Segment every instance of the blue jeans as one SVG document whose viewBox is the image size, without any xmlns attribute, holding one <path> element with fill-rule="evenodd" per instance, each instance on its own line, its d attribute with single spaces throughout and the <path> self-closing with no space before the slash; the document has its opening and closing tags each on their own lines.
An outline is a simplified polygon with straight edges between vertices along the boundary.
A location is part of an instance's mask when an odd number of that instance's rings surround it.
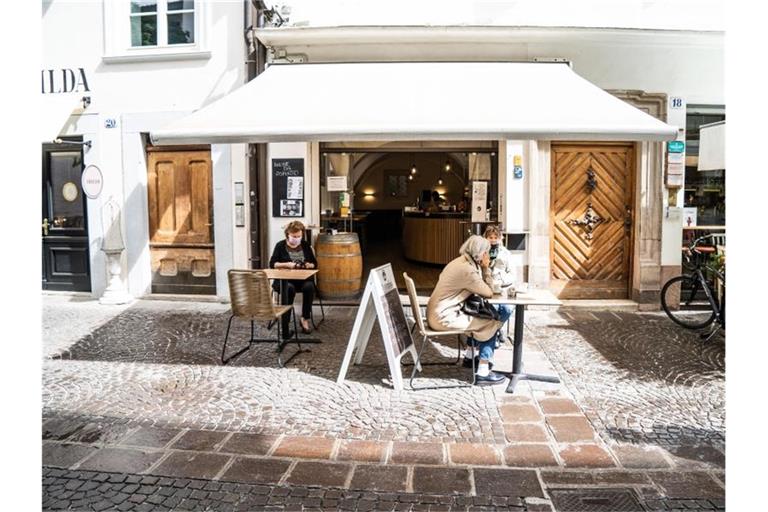
<svg viewBox="0 0 768 512">
<path fill-rule="evenodd" d="M 497 331 L 489 340 L 481 341 L 476 340 L 470 337 L 467 341 L 468 344 L 473 344 L 478 350 L 479 358 L 482 360 L 487 360 L 492 359 L 495 348 L 495 344 L 498 333 Z M 497 310 L 499 311 L 500 317 L 499 321 L 504 324 L 509 320 L 513 313 L 512 308 L 505 305 L 496 305 Z"/>
</svg>

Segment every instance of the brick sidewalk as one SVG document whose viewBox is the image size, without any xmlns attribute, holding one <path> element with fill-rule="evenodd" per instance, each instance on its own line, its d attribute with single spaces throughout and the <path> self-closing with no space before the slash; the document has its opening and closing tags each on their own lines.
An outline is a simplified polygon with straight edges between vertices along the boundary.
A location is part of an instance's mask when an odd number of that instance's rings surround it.
<svg viewBox="0 0 768 512">
<path fill-rule="evenodd" d="M 614 488 L 630 490 L 647 508 L 673 507 L 685 500 L 705 500 L 695 506 L 717 506 L 724 493 L 724 363 L 722 345 L 707 346 L 700 358 L 691 336 L 655 314 L 578 314 L 532 311 L 526 318 L 526 371 L 559 374 L 564 385 L 523 382 L 514 396 L 504 393 L 504 387 L 466 387 L 469 372 L 457 366 L 427 367 L 417 385 L 443 388 L 395 393 L 383 383 L 387 376 L 383 347 L 376 330 L 362 365 L 352 368 L 345 386 L 336 386 L 335 379 L 355 310 L 329 307 L 327 320 L 317 333 L 325 342 L 278 370 L 272 348 L 257 347 L 226 368 L 217 361 L 228 307 L 222 304 L 145 301 L 110 312 L 92 302 L 64 303 L 58 297 L 43 300 L 46 309 L 43 414 L 44 465 L 78 471 L 94 471 L 263 484 L 375 491 L 382 481 L 400 493 L 458 494 L 481 499 L 489 493 L 488 482 L 505 482 L 498 495 L 518 497 L 520 506 L 548 509 L 553 490 Z M 80 324 L 69 330 L 55 319 L 71 318 L 79 310 L 90 321 L 87 335 Z M 455 347 L 435 345 L 426 359 L 445 361 L 455 357 Z M 511 348 L 505 347 L 496 355 L 499 368 L 511 365 Z M 247 336 L 246 326 L 240 325 L 235 335 Z M 454 508 L 486 505 L 453 503 Z M 46 498 L 53 498 L 50 486 L 45 487 Z"/>
</svg>

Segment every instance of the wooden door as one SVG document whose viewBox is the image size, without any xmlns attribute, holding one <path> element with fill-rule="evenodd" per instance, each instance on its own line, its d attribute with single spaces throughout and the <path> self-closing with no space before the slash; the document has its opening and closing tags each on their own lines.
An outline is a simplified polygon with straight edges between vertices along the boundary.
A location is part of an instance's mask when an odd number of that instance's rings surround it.
<svg viewBox="0 0 768 512">
<path fill-rule="evenodd" d="M 632 239 L 632 222 L 634 153 L 632 144 L 563 144 L 552 144 L 551 264 L 552 272 L 551 288 L 560 298 L 601 299 L 625 299 L 629 297 Z"/>
<path fill-rule="evenodd" d="M 43 144 L 42 166 L 42 288 L 46 290 L 69 291 L 91 291 L 86 199 L 82 191 L 81 176 L 84 168 L 82 146 L 78 144 L 63 144 Z"/>
<path fill-rule="evenodd" d="M 209 150 L 164 151 L 148 149 L 148 193 L 150 248 L 152 272 L 152 293 L 216 294 L 213 226 L 212 165 Z"/>
</svg>

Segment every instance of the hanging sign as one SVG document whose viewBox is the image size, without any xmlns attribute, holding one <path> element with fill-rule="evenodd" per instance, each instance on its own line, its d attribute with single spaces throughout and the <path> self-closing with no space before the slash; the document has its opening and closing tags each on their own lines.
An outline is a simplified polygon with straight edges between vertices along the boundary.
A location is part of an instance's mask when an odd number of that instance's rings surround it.
<svg viewBox="0 0 768 512">
<path fill-rule="evenodd" d="M 304 159 L 300 158 L 272 159 L 272 217 L 303 217 L 304 167 Z"/>
<path fill-rule="evenodd" d="M 683 164 L 684 162 L 684 153 L 667 153 L 667 162 L 670 163 L 678 163 Z"/>
<path fill-rule="evenodd" d="M 472 184 L 472 209 L 471 222 L 482 222 L 486 220 L 487 188 L 487 182 L 481 181 L 474 181 Z"/>
<path fill-rule="evenodd" d="M 345 379 L 354 353 L 354 364 L 360 365 L 375 322 L 378 321 L 385 347 L 393 388 L 400 392 L 403 388 L 400 358 L 409 352 L 420 372 L 421 367 L 418 361 L 418 355 L 408 326 L 395 282 L 391 264 L 386 264 L 371 270 L 355 320 L 336 384 L 342 384 Z"/>
<path fill-rule="evenodd" d="M 675 141 L 667 141 L 667 151 L 670 153 L 683 153 L 685 150 L 685 141 L 673 140 Z"/>
<path fill-rule="evenodd" d="M 101 170 L 95 165 L 89 165 L 84 170 L 81 177 L 81 184 L 84 194 L 90 199 L 97 199 L 101 194 L 103 187 L 103 176 Z"/>
<path fill-rule="evenodd" d="M 348 183 L 347 176 L 329 176 L 326 178 L 327 182 L 327 190 L 330 192 L 346 192 L 348 189 Z"/>
</svg>

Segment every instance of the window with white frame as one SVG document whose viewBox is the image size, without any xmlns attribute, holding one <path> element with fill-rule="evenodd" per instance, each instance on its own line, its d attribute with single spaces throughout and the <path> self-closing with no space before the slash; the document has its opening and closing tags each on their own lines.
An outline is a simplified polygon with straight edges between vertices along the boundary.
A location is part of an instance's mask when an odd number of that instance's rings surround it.
<svg viewBox="0 0 768 512">
<path fill-rule="evenodd" d="M 161 47 L 183 45 L 190 45 L 195 43 L 195 0 L 130 0 L 130 46 L 134 48 L 147 47 Z"/>
<path fill-rule="evenodd" d="M 208 45 L 211 18 L 210 9 L 217 9 L 224 12 L 231 17 L 230 9 L 238 13 L 235 19 L 239 22 L 242 18 L 242 6 L 232 2 L 208 2 L 204 0 L 102 0 L 104 16 L 104 53 L 102 58 L 105 63 L 117 63 L 180 60 L 210 59 L 212 54 Z"/>
</svg>

